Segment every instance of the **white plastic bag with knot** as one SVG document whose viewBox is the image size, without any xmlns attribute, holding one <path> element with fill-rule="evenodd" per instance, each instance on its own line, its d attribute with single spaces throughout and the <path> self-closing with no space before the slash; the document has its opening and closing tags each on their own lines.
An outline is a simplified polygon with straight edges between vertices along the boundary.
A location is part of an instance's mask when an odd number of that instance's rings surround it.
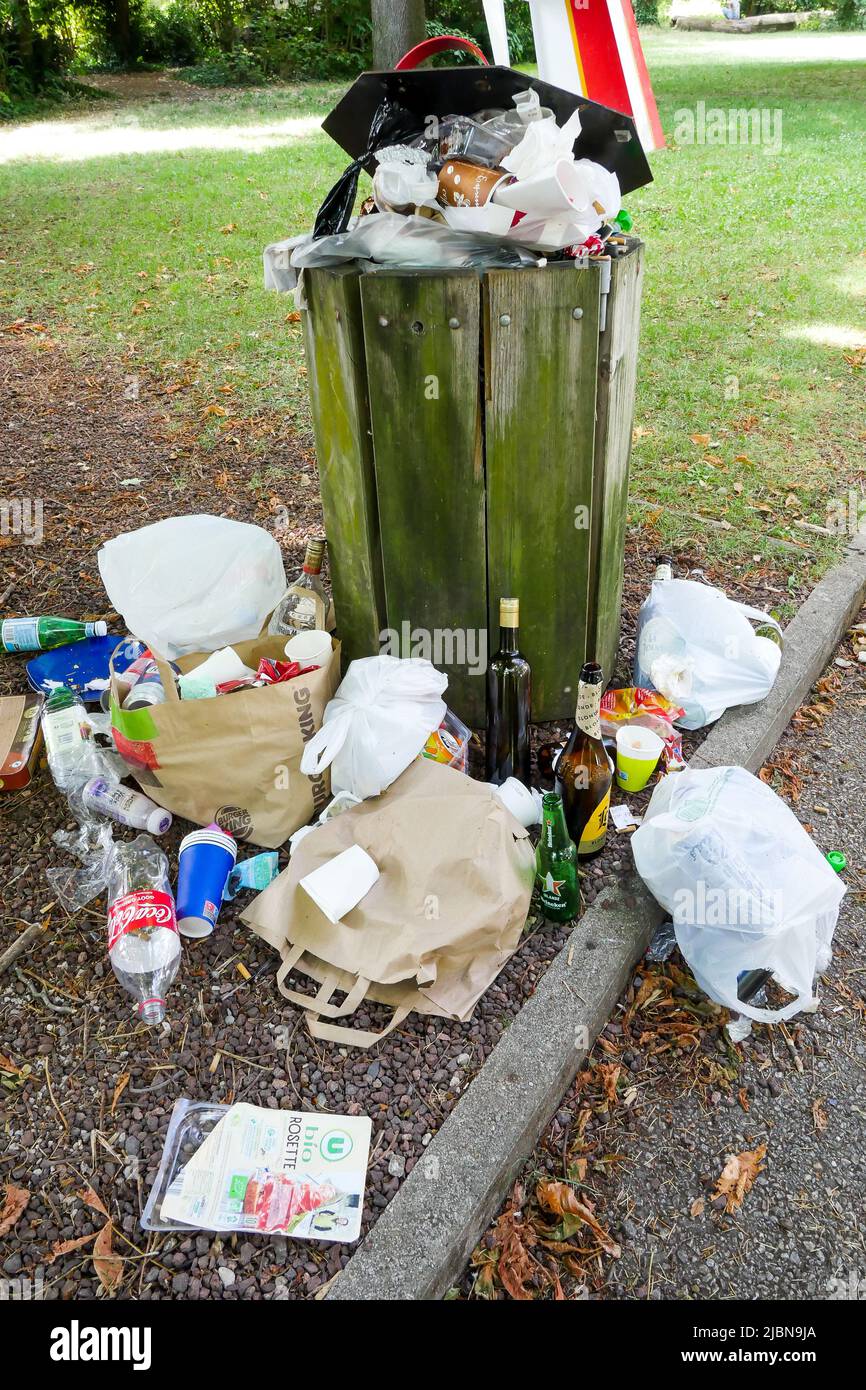
<svg viewBox="0 0 866 1390">
<path fill-rule="evenodd" d="M 300 764 L 301 772 L 314 777 L 330 766 L 333 795 L 345 792 L 360 799 L 376 796 L 391 784 L 420 753 L 430 734 L 441 725 L 447 707 L 442 697 L 448 679 L 428 661 L 420 658 L 402 659 L 388 655 L 379 655 L 353 661 L 335 695 L 325 708 L 322 727 L 307 743 Z"/>
<path fill-rule="evenodd" d="M 655 689 L 681 706 L 686 713 L 675 722 L 685 729 L 698 729 L 715 721 L 729 707 L 758 702 L 767 695 L 775 682 L 781 659 L 781 626 L 772 616 L 756 608 L 729 599 L 721 589 L 691 580 L 655 580 L 640 610 L 633 672 L 635 686 Z M 779 634 L 779 643 L 753 630 L 752 621 Z"/>
<path fill-rule="evenodd" d="M 713 1000 L 753 1020 L 772 1023 L 818 1007 L 814 989 L 815 976 L 829 965 L 832 939 L 845 887 L 792 812 L 772 789 L 741 767 L 729 766 L 705 770 L 687 770 L 669 774 L 656 786 L 642 824 L 631 837 L 636 869 L 652 893 L 672 916 L 678 945 L 700 986 Z M 739 977 L 752 970 L 769 971 L 780 986 L 796 997 L 778 1010 L 756 1007 L 737 998 Z"/>
<path fill-rule="evenodd" d="M 100 573 L 110 601 L 131 632 L 163 658 L 172 660 L 187 653 L 210 651 L 257 637 L 287 587 L 281 551 L 275 537 L 262 527 L 212 515 L 198 514 L 171 518 L 123 534 L 105 543 L 97 554 Z"/>
</svg>

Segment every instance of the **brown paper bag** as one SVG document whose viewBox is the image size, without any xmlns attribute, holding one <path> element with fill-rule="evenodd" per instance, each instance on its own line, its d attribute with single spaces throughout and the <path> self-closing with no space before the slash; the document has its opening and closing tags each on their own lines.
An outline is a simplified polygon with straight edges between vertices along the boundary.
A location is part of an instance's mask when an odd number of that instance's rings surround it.
<svg viewBox="0 0 866 1390">
<path fill-rule="evenodd" d="M 366 1047 L 391 1030 L 410 1009 L 464 1021 L 518 945 L 530 902 L 534 877 L 534 853 L 526 831 L 488 787 L 455 770 L 420 757 L 381 795 L 329 820 L 297 845 L 288 868 L 242 913 L 242 919 L 283 955 L 277 982 L 284 996 L 307 1010 L 308 1023 L 314 1036 Z M 361 845 L 377 864 L 381 876 L 361 902 L 336 925 L 329 921 L 300 886 L 301 878 L 353 844 Z M 349 1015 L 365 997 L 395 1006 L 399 1013 L 379 1035 L 323 1024 L 319 1019 Z M 288 988 L 284 981 L 294 968 L 308 974 L 323 985 L 315 999 Z M 346 1001 L 336 1007 L 328 1002 L 335 988 L 348 992 Z"/>
<path fill-rule="evenodd" d="M 199 700 L 180 701 L 168 666 L 158 663 L 167 697 L 165 703 L 127 712 L 120 705 L 129 688 L 115 672 L 111 676 L 111 719 L 114 742 L 140 787 L 158 804 L 202 826 L 215 820 L 239 839 L 268 848 L 280 847 L 290 834 L 321 811 L 331 797 L 328 775 L 310 779 L 298 770 L 304 746 L 320 727 L 324 709 L 339 682 L 339 643 L 334 643 L 330 664 L 285 682 Z M 284 660 L 285 637 L 262 636 L 233 646 L 247 666 L 255 670 L 261 657 Z M 185 674 L 205 661 L 207 652 L 181 657 L 177 663 Z"/>
</svg>

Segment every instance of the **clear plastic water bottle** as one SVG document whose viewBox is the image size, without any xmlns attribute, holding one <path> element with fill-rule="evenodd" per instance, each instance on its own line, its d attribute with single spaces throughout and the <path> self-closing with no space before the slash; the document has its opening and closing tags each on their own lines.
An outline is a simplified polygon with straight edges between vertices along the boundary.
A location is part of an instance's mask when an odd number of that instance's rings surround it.
<svg viewBox="0 0 866 1390">
<path fill-rule="evenodd" d="M 165 996 L 177 972 L 181 951 L 167 857 L 149 835 L 140 835 L 130 842 L 116 844 L 107 877 L 108 895 L 108 947 L 110 963 L 119 982 L 136 1000 L 139 1019 L 150 1025 L 159 1025 L 165 1017 Z"/>
<path fill-rule="evenodd" d="M 84 704 L 74 692 L 65 686 L 59 686 L 51 692 L 42 714 L 42 728 L 50 772 L 57 787 L 67 792 L 85 782 L 100 772 L 100 760 L 93 739 Z"/>
</svg>

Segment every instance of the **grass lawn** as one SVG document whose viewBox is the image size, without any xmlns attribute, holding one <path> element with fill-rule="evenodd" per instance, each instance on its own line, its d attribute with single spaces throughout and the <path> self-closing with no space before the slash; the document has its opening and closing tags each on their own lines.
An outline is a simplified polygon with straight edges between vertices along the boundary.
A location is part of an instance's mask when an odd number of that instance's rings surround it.
<svg viewBox="0 0 866 1390">
<path fill-rule="evenodd" d="M 808 34 L 753 37 L 644 31 L 645 47 L 665 129 L 670 139 L 683 109 L 755 107 L 781 113 L 781 141 L 759 146 L 672 143 L 652 159 L 656 182 L 627 200 L 648 251 L 633 472 L 634 518 L 655 529 L 660 541 L 749 562 L 779 539 L 814 545 L 824 563 L 839 542 L 804 533 L 795 520 L 824 524 L 829 502 L 864 482 L 863 364 L 866 255 L 857 213 L 866 117 L 865 36 Z M 290 301 L 261 290 L 261 250 L 266 242 L 305 228 L 346 158 L 317 127 L 339 90 L 332 83 L 99 106 L 65 118 L 0 128 L 0 200 L 6 232 L 0 268 L 0 327 L 21 319 L 43 323 L 52 339 L 73 350 L 121 353 L 131 372 L 154 373 L 176 388 L 177 410 L 195 411 L 204 433 L 239 428 L 262 412 L 281 411 L 307 430 L 300 335 Z"/>
</svg>

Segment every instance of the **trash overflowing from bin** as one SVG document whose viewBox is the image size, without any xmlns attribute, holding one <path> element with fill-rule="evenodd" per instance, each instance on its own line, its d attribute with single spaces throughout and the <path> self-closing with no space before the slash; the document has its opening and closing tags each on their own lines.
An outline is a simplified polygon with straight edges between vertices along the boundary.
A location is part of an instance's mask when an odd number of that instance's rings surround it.
<svg viewBox="0 0 866 1390">
<path fill-rule="evenodd" d="M 622 204 L 622 197 L 652 178 L 631 118 L 514 71 L 496 67 L 481 81 L 473 70 L 460 69 L 363 74 L 323 124 L 325 128 L 354 158 L 322 203 L 311 231 L 265 248 L 265 287 L 293 288 L 302 270 L 350 262 L 418 268 L 500 268 L 542 266 L 549 261 L 625 254 L 634 220 Z M 361 172 L 371 175 L 371 189 L 357 200 Z"/>
</svg>

